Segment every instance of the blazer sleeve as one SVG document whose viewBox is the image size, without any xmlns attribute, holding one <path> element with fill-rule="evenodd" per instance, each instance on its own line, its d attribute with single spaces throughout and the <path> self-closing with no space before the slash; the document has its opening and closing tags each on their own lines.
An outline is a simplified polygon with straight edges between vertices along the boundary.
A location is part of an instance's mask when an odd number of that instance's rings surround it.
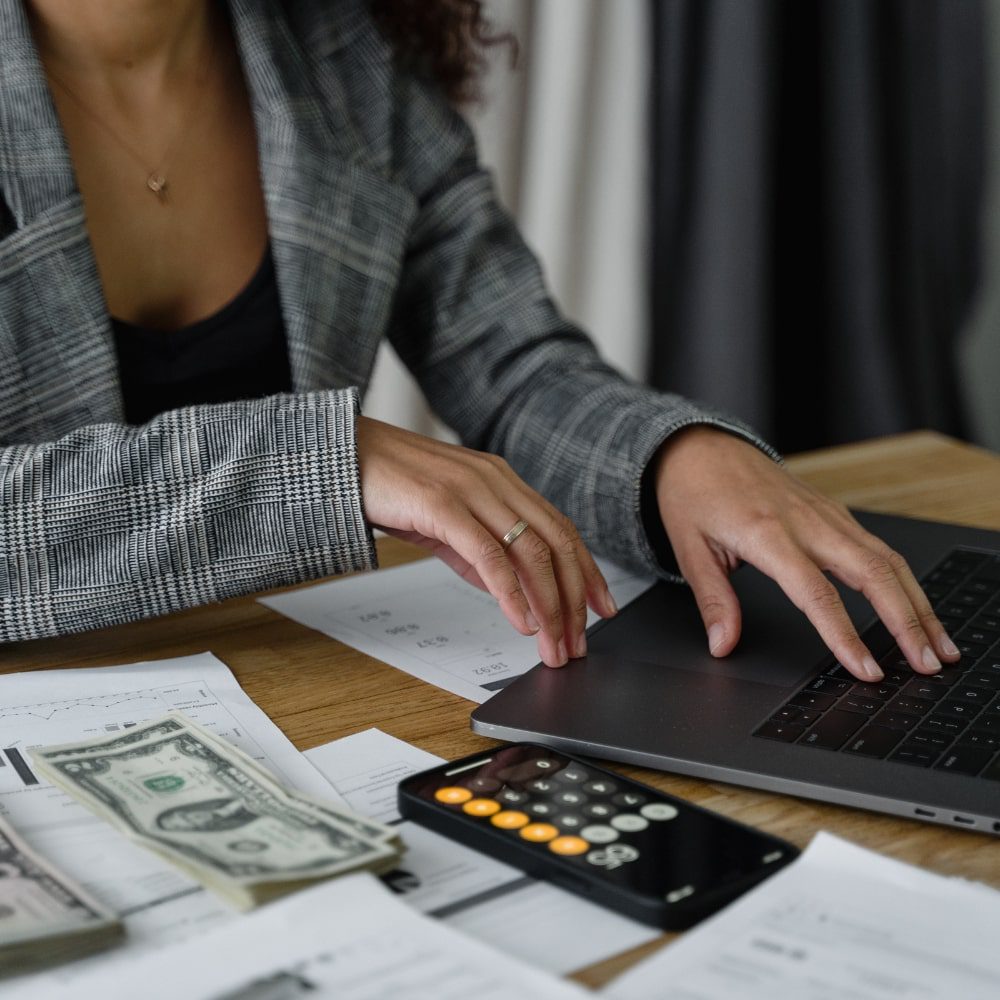
<svg viewBox="0 0 1000 1000">
<path fill-rule="evenodd" d="M 603 361 L 588 338 L 560 315 L 546 291 L 538 263 L 495 198 L 489 176 L 480 168 L 470 128 L 434 91 L 403 75 L 397 81 L 395 140 L 396 169 L 417 199 L 420 208 L 410 235 L 391 335 L 395 349 L 415 376 L 438 414 L 469 446 L 502 455 L 523 479 L 571 517 L 590 549 L 635 570 L 678 580 L 672 558 L 658 557 L 642 523 L 642 477 L 654 454 L 671 433 L 691 424 L 708 424 L 742 437 L 777 459 L 776 453 L 741 422 L 676 395 L 656 391 L 627 379 Z"/>
<path fill-rule="evenodd" d="M 372 535 L 363 517 L 355 447 L 356 389 L 274 396 L 256 401 L 189 407 L 164 413 L 140 428 L 109 424 L 83 427 L 52 443 L 0 447 L 0 641 L 15 641 L 98 628 L 325 575 L 375 567 L 376 559 Z"/>
</svg>

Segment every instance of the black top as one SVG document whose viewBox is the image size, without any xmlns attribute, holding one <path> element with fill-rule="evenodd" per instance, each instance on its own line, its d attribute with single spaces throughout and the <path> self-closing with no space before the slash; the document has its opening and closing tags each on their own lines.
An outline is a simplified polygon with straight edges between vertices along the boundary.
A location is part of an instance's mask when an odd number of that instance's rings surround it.
<svg viewBox="0 0 1000 1000">
<path fill-rule="evenodd" d="M 142 327 L 112 317 L 112 321 L 127 423 L 142 424 L 163 411 L 187 405 L 233 401 L 259 397 L 290 390 L 292 385 L 285 332 L 270 248 L 254 276 L 235 298 L 213 315 L 178 330 L 167 331 Z"/>
</svg>

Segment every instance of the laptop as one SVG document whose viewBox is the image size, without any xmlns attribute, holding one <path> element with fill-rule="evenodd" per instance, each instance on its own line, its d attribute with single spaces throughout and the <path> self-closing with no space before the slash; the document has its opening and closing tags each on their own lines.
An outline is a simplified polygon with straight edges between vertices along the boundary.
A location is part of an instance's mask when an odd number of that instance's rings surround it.
<svg viewBox="0 0 1000 1000">
<path fill-rule="evenodd" d="M 913 672 L 863 596 L 839 587 L 849 613 L 886 674 L 885 683 L 862 685 L 837 664 L 812 627 L 772 580 L 745 564 L 731 576 L 743 610 L 743 634 L 736 651 L 722 660 L 710 656 L 698 610 L 689 589 L 660 582 L 613 618 L 599 623 L 588 632 L 588 655 L 558 670 L 539 665 L 504 688 L 471 714 L 474 732 L 506 741 L 539 741 L 566 751 L 1000 835 L 1000 532 L 862 512 L 859 521 L 905 556 L 964 656 L 933 679 Z"/>
</svg>

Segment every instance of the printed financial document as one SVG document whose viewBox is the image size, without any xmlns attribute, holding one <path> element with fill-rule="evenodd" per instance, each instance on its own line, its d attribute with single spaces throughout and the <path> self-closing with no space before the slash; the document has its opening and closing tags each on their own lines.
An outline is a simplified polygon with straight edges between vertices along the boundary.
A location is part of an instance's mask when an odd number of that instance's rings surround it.
<svg viewBox="0 0 1000 1000">
<path fill-rule="evenodd" d="M 137 845 L 61 791 L 34 774 L 28 749 L 126 730 L 148 719 L 177 709 L 247 752 L 285 783 L 328 800 L 341 801 L 334 789 L 241 689 L 228 667 L 209 653 L 194 656 L 103 668 L 39 671 L 0 675 L 0 812 L 31 847 L 125 920 L 128 941 L 116 954 L 179 939 L 230 919 L 235 912 L 169 863 Z M 98 956 L 67 966 L 57 974 L 69 985 L 79 968 L 108 958 Z"/>
<path fill-rule="evenodd" d="M 134 989 L 123 991 L 121 973 L 109 964 L 93 967 L 64 995 L 75 1000 L 107 1000 L 134 995 L 146 1000 L 427 1000 L 581 1000 L 590 994 L 570 982 L 563 982 L 428 918 L 402 903 L 368 874 L 337 878 L 270 904 L 198 937 L 141 957 L 128 969 Z M 22 989 L 12 992 L 10 1000 L 39 1000 L 53 995 L 50 976 L 38 992 Z"/>
<path fill-rule="evenodd" d="M 412 822 L 401 822 L 398 828 L 408 848 L 399 869 L 382 878 L 410 905 L 491 946 L 551 972 L 566 974 L 655 939 L 660 932 L 549 884 L 527 877 L 519 870 Z M 389 824 L 399 819 L 396 797 L 396 784 L 408 775 L 441 763 L 441 759 L 377 729 L 370 729 L 305 752 L 354 810 Z"/>
<path fill-rule="evenodd" d="M 427 558 L 399 567 L 327 582 L 260 599 L 261 603 L 289 617 L 421 679 L 479 704 L 539 662 L 535 637 L 521 636 L 505 618 L 493 597 L 463 581 L 439 559 Z M 606 561 L 597 560 L 620 609 L 650 587 L 654 580 L 632 574 Z M 593 611 L 588 612 L 588 627 L 600 619 Z"/>
<path fill-rule="evenodd" d="M 821 831 L 800 858 L 725 909 L 610 983 L 603 993 L 610 1000 L 773 1000 L 786 997 L 804 1000 L 993 1000 L 1000 996 L 1000 954 L 997 949 L 997 932 L 1000 927 L 1000 893 L 980 884 L 944 877 L 877 854 Z M 995 850 L 981 838 L 970 839 L 969 850 Z"/>
</svg>

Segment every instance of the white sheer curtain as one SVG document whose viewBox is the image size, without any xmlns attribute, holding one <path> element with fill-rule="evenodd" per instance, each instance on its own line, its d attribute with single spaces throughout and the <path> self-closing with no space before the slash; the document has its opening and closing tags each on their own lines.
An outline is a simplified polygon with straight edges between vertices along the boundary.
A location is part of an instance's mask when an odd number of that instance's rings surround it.
<svg viewBox="0 0 1000 1000">
<path fill-rule="evenodd" d="M 509 71 L 505 52 L 499 52 L 484 83 L 485 103 L 466 112 L 477 134 L 482 162 L 493 170 L 500 198 L 517 220 L 530 246 L 539 255 L 552 293 L 564 312 L 592 335 L 606 358 L 632 377 L 644 378 L 648 329 L 647 262 L 647 188 L 648 0 L 487 0 L 487 13 L 497 29 L 512 29 L 520 43 L 518 68 Z M 363 409 L 367 415 L 426 433 L 445 433 L 430 415 L 415 384 L 389 349 L 383 346 Z"/>
</svg>

